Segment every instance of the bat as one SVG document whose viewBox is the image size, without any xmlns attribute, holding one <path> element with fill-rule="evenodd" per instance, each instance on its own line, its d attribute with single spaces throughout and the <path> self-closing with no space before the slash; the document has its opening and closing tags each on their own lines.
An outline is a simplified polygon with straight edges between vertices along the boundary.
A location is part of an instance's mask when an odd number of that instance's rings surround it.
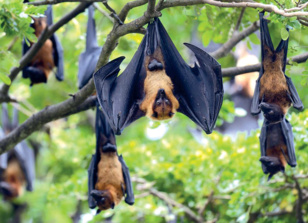
<svg viewBox="0 0 308 223">
<path fill-rule="evenodd" d="M 279 105 L 270 105 L 266 103 L 261 103 L 260 106 L 263 112 L 265 117 L 261 131 L 260 138 L 261 156 L 260 160 L 262 164 L 262 168 L 264 173 L 269 175 L 268 180 L 270 180 L 274 174 L 278 173 L 279 171 L 284 172 L 287 162 L 291 167 L 295 167 L 297 164 L 296 160 L 292 127 L 288 121 L 284 116 Z"/>
<path fill-rule="evenodd" d="M 56 78 L 61 82 L 64 78 L 63 50 L 61 43 L 55 34 L 53 34 L 50 38 L 46 40 L 42 47 L 40 49 L 29 64 L 23 68 L 23 78 L 30 78 L 30 87 L 34 84 L 42 83 L 46 83 L 48 78 L 54 67 L 57 67 Z M 45 12 L 46 17 L 31 17 L 35 22 L 31 25 L 35 30 L 35 34 L 38 38 L 46 28 L 46 27 L 52 25 L 53 21 L 52 11 L 52 7 L 48 6 L 47 10 Z M 27 45 L 25 39 L 23 42 L 23 55 L 27 53 L 27 52 L 33 44 L 31 41 L 30 47 Z"/>
<path fill-rule="evenodd" d="M 293 84 L 290 78 L 285 75 L 285 71 L 287 60 L 288 40 L 281 40 L 275 51 L 267 25 L 267 20 L 263 18 L 265 12 L 261 12 L 260 17 L 261 46 L 262 64 L 259 76 L 256 85 L 251 109 L 251 113 L 254 115 L 258 114 L 262 111 L 265 119 L 261 131 L 260 140 L 262 169 L 265 174 L 269 174 L 268 180 L 270 180 L 273 175 L 280 171 L 284 172 L 287 163 L 292 167 L 297 166 L 296 161 L 292 128 L 285 115 L 292 104 L 294 108 L 299 110 L 303 109 L 303 105 Z"/>
<path fill-rule="evenodd" d="M 25 186 L 27 191 L 32 191 L 35 177 L 35 161 L 34 154 L 33 150 L 28 147 L 24 140 L 16 145 L 13 149 L 5 153 L 0 156 L 0 192 L 4 195 L 6 199 L 11 199 L 20 196 L 23 192 Z M 2 128 L 0 128 L 0 138 L 4 137 L 8 133 L 18 126 L 18 113 L 16 109 L 13 110 L 13 119 L 11 123 L 10 120 L 6 104 L 2 104 Z"/>
<path fill-rule="evenodd" d="M 123 130 L 128 125 L 141 117 L 146 116 L 154 120 L 163 120 L 172 118 L 176 111 L 183 113 L 203 129 L 206 133 L 210 134 L 214 126 L 222 104 L 223 94 L 221 67 L 219 63 L 204 51 L 191 44 L 184 43 L 196 56 L 197 62 L 193 68 L 187 65 L 175 47 L 159 19 L 155 18 L 153 22 L 149 23 L 146 34 L 133 58 L 121 75 L 117 76 L 120 70 L 119 67 L 124 57 L 117 58 L 99 69 L 94 75 L 94 80 L 99 102 L 104 113 L 107 117 L 111 126 L 115 133 L 119 135 Z"/>
<path fill-rule="evenodd" d="M 86 47 L 85 52 L 82 53 L 79 58 L 78 82 L 78 86 L 80 90 L 84 85 L 86 85 L 91 78 L 95 70 L 95 67 L 99 58 L 102 49 L 103 48 L 98 46 L 97 41 L 95 24 L 94 15 L 94 8 L 95 7 L 91 6 L 88 9 L 88 20 L 87 24 L 86 43 Z"/>
<path fill-rule="evenodd" d="M 303 104 L 300 99 L 293 83 L 289 77 L 285 75 L 285 71 L 287 60 L 288 40 L 281 40 L 278 46 L 275 50 L 271 39 L 267 24 L 267 20 L 263 18 L 265 12 L 261 12 L 260 15 L 261 48 L 262 60 L 262 64 L 259 76 L 256 85 L 251 109 L 251 113 L 255 115 L 261 113 L 260 103 L 265 102 L 269 104 L 275 104 L 279 106 L 285 116 L 292 103 L 294 108 L 301 110 L 303 109 Z"/>
<path fill-rule="evenodd" d="M 122 199 L 125 195 L 125 202 L 131 205 L 134 204 L 134 196 L 128 168 L 125 163 L 122 155 L 118 156 L 115 138 L 115 135 L 109 124 L 97 104 L 96 119 L 96 152 L 92 157 L 88 171 L 88 202 L 91 209 L 98 207 L 97 214 L 102 210 L 113 209 Z"/>
</svg>

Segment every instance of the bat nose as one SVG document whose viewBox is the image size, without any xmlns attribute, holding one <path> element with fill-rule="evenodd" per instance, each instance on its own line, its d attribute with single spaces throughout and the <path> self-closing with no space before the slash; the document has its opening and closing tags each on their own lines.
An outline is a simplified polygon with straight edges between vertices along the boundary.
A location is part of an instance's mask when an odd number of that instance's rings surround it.
<svg viewBox="0 0 308 223">
<path fill-rule="evenodd" d="M 158 94 L 160 97 L 165 96 L 165 90 L 163 89 L 159 89 L 158 92 Z"/>
</svg>

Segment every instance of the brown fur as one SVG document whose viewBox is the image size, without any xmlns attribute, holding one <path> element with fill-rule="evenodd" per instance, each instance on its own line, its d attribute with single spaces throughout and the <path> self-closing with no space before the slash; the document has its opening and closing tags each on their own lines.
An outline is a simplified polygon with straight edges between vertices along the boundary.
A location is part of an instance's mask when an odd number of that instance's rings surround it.
<svg viewBox="0 0 308 223">
<path fill-rule="evenodd" d="M 33 58 L 31 62 L 31 66 L 34 66 L 44 71 L 47 80 L 50 73 L 53 69 L 55 67 L 53 57 L 53 45 L 51 40 L 47 39 L 43 45 L 37 53 Z M 41 17 L 37 18 L 33 18 L 34 22 L 34 26 L 35 32 L 36 37 L 39 37 L 47 26 L 47 22 L 46 17 Z M 32 47 L 33 43 L 31 43 Z"/>
<path fill-rule="evenodd" d="M 122 190 L 122 186 L 125 191 L 125 185 L 122 170 L 122 166 L 118 159 L 117 152 L 101 152 L 101 159 L 98 165 L 98 178 L 95 187 L 96 190 L 103 191 L 103 195 L 107 201 L 103 205 L 99 205 L 99 210 L 105 210 L 111 208 L 112 204 L 116 205 L 120 203 L 124 195 Z"/>
<path fill-rule="evenodd" d="M 272 148 L 266 150 L 266 156 L 271 157 L 277 157 L 280 161 L 280 162 L 284 168 L 286 166 L 287 162 L 281 150 L 282 148 L 284 152 L 287 156 L 288 154 L 287 150 L 286 145 L 282 145 L 284 144 L 277 146 L 276 146 Z"/>
<path fill-rule="evenodd" d="M 9 162 L 7 167 L 4 173 L 4 181 L 8 183 L 11 187 L 13 196 L 9 198 L 14 198 L 19 196 L 22 195 L 24 186 L 25 184 L 25 177 L 19 164 L 16 158 L 12 158 Z"/>
<path fill-rule="evenodd" d="M 145 98 L 141 104 L 140 109 L 146 113 L 146 116 L 154 120 L 161 120 L 170 119 L 172 116 L 169 115 L 171 111 L 174 114 L 179 107 L 179 103 L 173 94 L 173 84 L 169 76 L 166 74 L 165 69 L 152 71 L 148 70 L 148 65 L 151 60 L 155 58 L 165 66 L 164 62 L 160 48 L 158 48 L 151 57 L 147 57 L 145 60 L 145 64 L 147 73 L 144 83 Z M 171 106 L 154 106 L 155 100 L 159 89 L 164 89 L 167 97 L 171 103 Z M 153 117 L 154 112 L 157 112 L 157 117 Z"/>
<path fill-rule="evenodd" d="M 260 80 L 260 95 L 259 100 L 261 101 L 264 96 L 264 102 L 276 104 L 280 106 L 284 114 L 286 114 L 288 110 L 291 105 L 291 102 L 287 95 L 289 92 L 288 86 L 286 82 L 286 79 L 282 70 L 283 66 L 283 56 L 284 52 L 282 51 L 279 53 L 274 53 L 265 45 L 265 57 L 263 63 L 264 71 L 263 75 Z"/>
</svg>

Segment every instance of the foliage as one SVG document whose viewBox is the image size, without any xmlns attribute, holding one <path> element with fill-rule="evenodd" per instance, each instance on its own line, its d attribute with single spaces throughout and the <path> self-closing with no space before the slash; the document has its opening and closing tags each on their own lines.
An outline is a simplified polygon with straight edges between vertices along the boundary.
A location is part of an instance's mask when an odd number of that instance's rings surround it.
<svg viewBox="0 0 308 223">
<path fill-rule="evenodd" d="M 158 125 L 144 118 L 131 125 L 117 139 L 118 148 L 130 169 L 131 175 L 155 183 L 152 187 L 159 191 L 164 192 L 172 199 L 188 207 L 196 213 L 214 194 L 203 214 L 205 221 L 219 218 L 219 222 L 246 222 L 256 214 L 255 222 L 296 222 L 295 205 L 299 193 L 294 187 L 283 189 L 284 184 L 295 185 L 294 176 L 307 174 L 308 169 L 307 158 L 307 149 L 308 109 L 300 113 L 291 113 L 288 117 L 293 126 L 298 165 L 295 169 L 287 167 L 286 175 L 278 174 L 268 183 L 260 165 L 259 130 L 254 131 L 249 135 L 239 132 L 236 137 L 225 136 L 215 131 L 210 135 L 201 134 L 197 135 L 190 133 L 197 127 L 189 119 L 178 113 L 173 120 Z M 37 179 L 33 193 L 27 192 L 14 203 L 28 203 L 28 207 L 23 216 L 24 222 L 69 222 L 81 201 L 82 222 L 101 222 L 111 215 L 114 222 L 165 222 L 175 217 L 183 222 L 191 222 L 182 208 L 168 206 L 166 202 L 152 195 L 138 198 L 134 206 L 128 206 L 123 202 L 114 209 L 96 216 L 87 206 L 87 169 L 96 144 L 93 128 L 94 111 L 90 110 L 49 124 L 51 131 L 49 135 L 42 131 L 33 134 L 30 139 L 41 143 L 37 159 Z M 65 64 L 65 82 L 57 82 L 53 74 L 46 85 L 42 84 L 28 88 L 29 81 L 18 77 L 12 86 L 10 93 L 19 100 L 22 111 L 20 115 L 21 122 L 25 121 L 30 115 L 42 109 L 46 106 L 60 102 L 68 98 L 70 94 L 77 91 L 78 56 L 84 49 L 87 14 L 83 13 L 57 31 L 57 35 L 60 39 L 64 48 Z M 192 33 L 197 35 L 205 47 L 212 41 L 219 44 L 226 42 L 232 35 L 241 10 L 237 8 L 222 8 L 206 5 L 164 9 L 161 20 L 181 54 L 188 59 L 189 54 L 182 43 L 192 40 Z M 23 37 L 36 41 L 28 24 L 32 21 L 26 14 L 41 15 L 46 7 L 27 6 L 16 0 L 5 0 L 0 6 L 0 78 L 4 83 L 9 84 L 5 77 L 13 66 L 18 65 L 21 53 L 21 42 Z M 287 38 L 284 28 L 287 24 L 292 27 L 290 34 L 289 57 L 305 52 L 308 45 L 308 29 L 300 25 L 295 18 L 287 18 L 271 13 L 269 27 L 276 46 L 280 38 Z M 291 76 L 306 107 L 308 103 L 308 63 L 300 64 L 293 64 L 287 67 L 287 74 Z M 110 59 L 125 55 L 123 69 L 128 64 L 143 36 L 139 34 L 129 34 L 119 40 L 119 44 Z M 112 27 L 112 22 L 96 10 L 95 15 L 99 44 L 103 45 Z M 217 125 L 221 124 L 225 121 L 232 122 L 235 112 L 232 102 L 225 100 Z M 240 32 L 258 20 L 258 10 L 246 8 L 240 27 Z M 75 7 L 76 3 L 63 3 L 54 6 L 54 21 L 58 20 L 67 12 Z M 0 215 L 3 222 L 9 219 L 13 210 L 9 202 L 0 202 Z M 125 22 L 129 22 L 143 15 L 146 5 L 132 10 Z M 235 59 L 229 56 L 219 60 L 223 68 L 235 66 Z M 253 34 L 244 40 L 248 46 L 259 45 L 258 35 Z M 126 1 L 110 1 L 110 5 L 118 12 Z M 134 182 L 134 190 L 137 197 L 150 189 L 140 190 L 141 183 Z M 296 7 L 292 0 L 279 1 L 286 8 Z M 270 217 L 266 213 L 285 211 L 291 213 L 280 216 Z M 299 179 L 301 187 L 307 189 L 308 185 L 307 179 Z M 19 36 L 16 42 L 8 52 L 8 47 L 15 36 Z M 308 210 L 307 201 L 302 210 Z M 158 138 L 153 139 L 154 133 Z"/>
</svg>

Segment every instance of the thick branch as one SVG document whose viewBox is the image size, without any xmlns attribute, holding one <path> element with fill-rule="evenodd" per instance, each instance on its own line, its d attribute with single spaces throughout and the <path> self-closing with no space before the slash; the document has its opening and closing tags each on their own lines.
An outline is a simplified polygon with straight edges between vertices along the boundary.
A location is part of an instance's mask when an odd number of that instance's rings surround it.
<svg viewBox="0 0 308 223">
<path fill-rule="evenodd" d="M 54 32 L 55 32 L 61 27 L 86 9 L 91 3 L 82 3 L 79 5 L 73 10 L 66 15 L 56 23 L 46 28 L 38 39 L 37 43 L 34 44 L 21 59 L 20 62 L 19 67 L 13 67 L 9 76 L 12 81 L 16 78 L 18 74 L 27 64 L 31 62 L 32 59 L 43 45 L 46 40 L 51 37 Z M 0 103 L 4 102 L 8 98 L 8 92 L 11 85 L 2 85 L 2 87 L 0 91 Z"/>
<path fill-rule="evenodd" d="M 260 25 L 259 21 L 257 21 L 255 22 L 247 28 L 241 32 L 236 34 L 230 39 L 225 43 L 218 49 L 210 54 L 212 56 L 217 59 L 218 59 L 225 56 L 231 51 L 234 46 L 251 34 L 258 30 Z"/>
<path fill-rule="evenodd" d="M 207 4 L 219 7 L 235 7 L 237 8 L 242 7 L 257 8 L 261 8 L 268 12 L 273 12 L 280 15 L 287 17 L 300 16 L 308 16 L 308 12 L 300 11 L 299 10 L 303 10 L 299 8 L 297 12 L 288 12 L 287 13 L 288 9 L 279 9 L 277 6 L 273 5 L 266 4 L 249 1 L 243 1 L 225 2 L 210 0 L 170 0 L 162 3 L 159 8 L 156 9 L 160 11 L 165 8 L 180 6 L 196 5 L 201 4 Z M 306 3 L 304 7 L 304 8 L 307 7 Z M 291 9 L 293 10 L 291 11 L 297 11 L 295 10 Z"/>
<path fill-rule="evenodd" d="M 138 7 L 147 3 L 149 1 L 147 0 L 137 0 L 135 1 L 134 1 L 126 3 L 126 4 L 122 9 L 118 16 L 119 16 L 120 19 L 124 22 L 127 16 L 129 11 L 134 8 L 137 7 Z"/>
<path fill-rule="evenodd" d="M 260 70 L 261 66 L 260 62 L 259 64 L 252 65 L 243 67 L 223 68 L 222 71 L 223 77 L 231 77 L 242 74 L 247 73 L 258 71 Z M 287 60 L 288 64 L 290 59 L 294 62 L 301 63 L 305 62 L 308 58 L 308 53 L 303 53 L 303 54 L 290 58 Z"/>
</svg>

